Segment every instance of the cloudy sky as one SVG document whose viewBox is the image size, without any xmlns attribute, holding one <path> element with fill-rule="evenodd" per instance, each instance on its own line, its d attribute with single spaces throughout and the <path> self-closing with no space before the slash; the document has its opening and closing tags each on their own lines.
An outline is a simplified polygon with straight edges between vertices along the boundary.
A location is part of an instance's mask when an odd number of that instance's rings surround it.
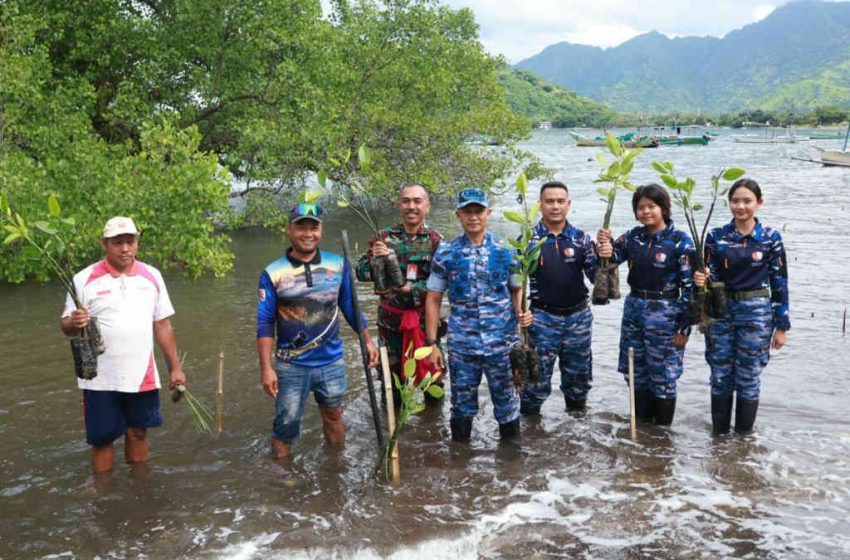
<svg viewBox="0 0 850 560">
<path fill-rule="evenodd" d="M 446 4 L 454 8 L 465 7 L 472 9 L 480 26 L 480 39 L 488 52 L 504 55 L 511 64 L 537 53 L 548 45 L 562 41 L 606 47 L 615 46 L 639 34 L 654 30 L 672 37 L 689 35 L 721 37 L 729 32 L 762 19 L 790 0 L 513 0 L 442 0 Z"/>
</svg>

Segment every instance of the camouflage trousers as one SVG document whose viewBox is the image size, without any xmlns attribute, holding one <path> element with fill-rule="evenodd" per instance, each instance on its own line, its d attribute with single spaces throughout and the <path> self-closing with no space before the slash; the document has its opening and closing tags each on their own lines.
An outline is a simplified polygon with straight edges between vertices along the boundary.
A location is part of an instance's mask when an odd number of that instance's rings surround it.
<svg viewBox="0 0 850 560">
<path fill-rule="evenodd" d="M 619 363 L 619 369 L 628 384 L 628 348 L 632 347 L 634 351 L 635 390 L 648 390 L 657 398 L 667 399 L 676 398 L 676 382 L 683 372 L 684 348 L 678 348 L 674 345 L 673 337 L 677 330 L 676 321 L 681 305 L 677 301 L 667 300 L 649 300 L 630 296 L 625 299 L 621 329 Z"/>
<path fill-rule="evenodd" d="M 713 395 L 717 396 L 730 394 L 736 390 L 739 398 L 751 400 L 758 399 L 760 392 L 760 372 L 769 362 L 769 352 L 773 329 L 772 308 L 768 296 L 738 301 L 728 300 L 726 317 L 714 320 L 705 333 L 706 348 L 705 355 L 711 370 L 711 390 Z"/>
<path fill-rule="evenodd" d="M 521 392 L 522 403 L 533 406 L 540 406 L 551 393 L 552 385 L 551 381 L 556 358 L 561 372 L 560 387 L 564 395 L 571 400 L 585 400 L 591 387 L 592 374 L 591 334 L 593 317 L 589 308 L 564 316 L 554 314 L 535 308 L 533 312 L 534 319 L 529 331 L 531 342 L 536 348 L 539 360 L 538 381 L 524 385 Z"/>
<path fill-rule="evenodd" d="M 482 356 L 459 353 L 449 350 L 449 375 L 451 390 L 451 418 L 473 418 L 479 410 L 478 397 L 478 389 L 483 376 L 486 377 L 489 390 L 494 409 L 494 416 L 499 424 L 510 422 L 519 417 L 519 398 L 513 382 L 509 353 L 505 352 Z"/>
</svg>

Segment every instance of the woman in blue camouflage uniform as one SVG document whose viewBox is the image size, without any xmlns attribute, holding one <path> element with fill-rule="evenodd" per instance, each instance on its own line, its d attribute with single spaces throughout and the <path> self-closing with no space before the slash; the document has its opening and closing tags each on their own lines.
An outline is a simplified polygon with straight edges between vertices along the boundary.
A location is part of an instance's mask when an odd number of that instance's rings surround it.
<svg viewBox="0 0 850 560">
<path fill-rule="evenodd" d="M 634 348 L 635 393 L 636 415 L 642 421 L 665 425 L 672 424 L 676 403 L 676 383 L 683 370 L 684 347 L 690 330 L 689 305 L 693 283 L 691 263 L 695 246 L 687 233 L 674 227 L 671 217 L 671 204 L 669 195 L 663 187 L 653 184 L 638 187 L 633 196 L 632 204 L 635 217 L 642 225 L 634 228 L 612 242 L 609 230 L 599 230 L 598 237 L 600 257 L 609 258 L 616 263 L 628 262 L 629 271 L 627 280 L 631 290 L 625 301 L 621 329 L 619 369 L 628 382 L 628 347 Z"/>
<path fill-rule="evenodd" d="M 786 256 L 780 232 L 761 224 L 755 215 L 763 203 L 761 189 L 755 180 L 743 178 L 734 183 L 727 194 L 733 218 L 728 224 L 710 231 L 706 239 L 706 260 L 712 282 L 724 282 L 726 293 L 725 317 L 715 318 L 705 332 L 707 361 L 711 369 L 711 403 L 713 432 L 720 435 L 730 430 L 734 393 L 738 394 L 735 408 L 735 432 L 743 433 L 751 431 L 755 421 L 760 393 L 760 372 L 768 362 L 770 348 L 778 350 L 785 344 L 790 327 Z M 694 280 L 699 287 L 705 284 L 708 274 L 696 271 Z"/>
</svg>

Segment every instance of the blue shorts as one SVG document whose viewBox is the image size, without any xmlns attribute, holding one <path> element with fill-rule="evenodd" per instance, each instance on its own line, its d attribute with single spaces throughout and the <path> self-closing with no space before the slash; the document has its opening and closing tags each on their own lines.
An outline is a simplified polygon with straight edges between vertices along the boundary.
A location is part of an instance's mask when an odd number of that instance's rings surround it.
<svg viewBox="0 0 850 560">
<path fill-rule="evenodd" d="M 160 410 L 159 390 L 155 390 L 138 393 L 128 393 L 113 391 L 103 391 L 83 390 L 83 411 L 86 430 L 86 440 L 90 445 L 99 446 L 110 444 L 126 433 L 128 427 L 139 428 L 148 428 L 161 426 L 163 422 Z"/>
<path fill-rule="evenodd" d="M 311 390 L 318 405 L 323 408 L 335 408 L 340 406 L 347 390 L 347 382 L 343 360 L 341 359 L 325 366 L 311 367 L 297 365 L 279 360 L 275 365 L 278 382 L 278 392 L 275 404 L 275 417 L 273 425 L 273 434 L 276 439 L 286 442 L 292 442 L 300 433 L 301 420 L 307 399 Z"/>
</svg>

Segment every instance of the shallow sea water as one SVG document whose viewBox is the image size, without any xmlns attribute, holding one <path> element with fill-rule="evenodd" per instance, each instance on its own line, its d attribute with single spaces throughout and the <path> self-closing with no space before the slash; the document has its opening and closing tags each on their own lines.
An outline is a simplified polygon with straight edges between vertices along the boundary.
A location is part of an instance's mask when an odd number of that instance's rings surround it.
<svg viewBox="0 0 850 560">
<path fill-rule="evenodd" d="M 318 413 L 310 401 L 293 459 L 281 465 L 270 460 L 267 445 L 274 405 L 260 388 L 254 341 L 254 302 L 258 272 L 283 252 L 284 240 L 268 231 L 243 232 L 234 237 L 235 269 L 227 278 L 190 281 L 172 273 L 165 276 L 177 313 L 173 319 L 193 393 L 212 405 L 219 347 L 225 348 L 225 431 L 219 436 L 195 434 L 185 407 L 163 399 L 164 427 L 150 433 L 152 457 L 148 467 L 132 469 L 118 461 L 112 479 L 95 484 L 90 474 L 81 413 L 68 347 L 56 326 L 63 299 L 58 284 L 0 286 L 4 323 L 0 343 L 5 350 L 0 403 L 0 558 L 15 558 L 515 558 L 846 558 L 850 553 L 850 431 L 846 396 L 850 341 L 842 332 L 842 317 L 850 299 L 846 258 L 850 171 L 790 160 L 814 155 L 813 143 L 746 146 L 722 137 L 707 147 L 677 147 L 646 151 L 638 160 L 635 183 L 657 181 L 649 162 L 668 159 L 705 189 L 712 172 L 722 166 L 741 166 L 762 185 L 766 201 L 759 217 L 782 232 L 789 256 L 792 324 L 788 347 L 774 354 L 765 372 L 757 428 L 751 436 L 714 438 L 710 435 L 708 372 L 701 335 L 690 337 L 673 428 L 640 426 L 637 441 L 630 440 L 626 384 L 615 370 L 622 301 L 594 309 L 594 383 L 586 415 L 567 415 L 557 383 L 538 420 L 524 421 L 521 441 L 501 444 L 485 385 L 470 446 L 450 444 L 448 399 L 415 418 L 401 441 L 401 483 L 389 484 L 375 470 L 378 457 L 358 349 L 349 329 L 344 334 L 350 391 L 345 405 L 349 439 L 343 451 L 324 447 Z M 593 149 L 576 149 L 563 131 L 537 131 L 525 147 L 540 155 L 572 189 L 572 223 L 593 233 L 604 213 L 592 183 L 598 171 Z M 367 234 L 337 210 L 329 218 L 323 247 L 339 252 L 338 228 L 343 222 L 361 246 Z M 500 200 L 491 225 L 495 231 L 511 236 L 515 229 L 499 214 L 516 203 L 507 195 Z M 459 231 L 445 203 L 432 212 L 432 221 L 450 237 Z M 625 196 L 614 211 L 613 230 L 619 233 L 635 224 Z M 367 286 L 360 286 L 361 305 L 372 323 L 376 302 Z M 728 220 L 728 210 L 720 207 L 715 225 Z M 818 146 L 837 146 L 840 141 L 817 141 Z"/>
</svg>

